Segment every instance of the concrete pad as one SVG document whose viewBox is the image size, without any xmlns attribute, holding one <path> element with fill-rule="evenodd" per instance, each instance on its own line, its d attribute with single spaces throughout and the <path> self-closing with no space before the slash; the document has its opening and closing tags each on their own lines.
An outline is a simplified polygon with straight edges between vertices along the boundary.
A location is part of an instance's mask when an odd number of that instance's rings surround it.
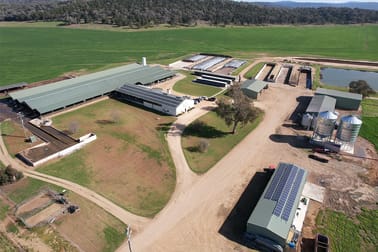
<svg viewBox="0 0 378 252">
<path fill-rule="evenodd" d="M 318 202 L 323 203 L 324 199 L 325 189 L 324 187 L 311 183 L 307 182 L 306 183 L 303 190 L 302 195 L 313 200 Z"/>
<path fill-rule="evenodd" d="M 169 68 L 171 68 L 175 70 L 183 69 L 188 68 L 194 63 L 190 62 L 184 62 L 180 60 L 181 61 L 177 61 L 173 63 L 169 64 Z"/>
</svg>

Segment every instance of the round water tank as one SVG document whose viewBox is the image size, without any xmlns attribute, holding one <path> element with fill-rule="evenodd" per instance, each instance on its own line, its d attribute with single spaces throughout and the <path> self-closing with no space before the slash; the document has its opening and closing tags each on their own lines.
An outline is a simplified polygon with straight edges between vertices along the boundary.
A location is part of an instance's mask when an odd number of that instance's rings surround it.
<svg viewBox="0 0 378 252">
<path fill-rule="evenodd" d="M 362 124 L 361 120 L 355 116 L 352 115 L 341 117 L 340 124 L 337 131 L 336 138 L 342 141 L 354 143 L 355 142 Z"/>
<path fill-rule="evenodd" d="M 309 128 L 311 125 L 313 118 L 313 116 L 311 114 L 307 113 L 302 116 L 301 125 L 306 128 Z"/>
<path fill-rule="evenodd" d="M 324 111 L 326 112 L 320 112 L 316 120 L 316 124 L 315 131 L 316 134 L 322 137 L 331 137 L 332 135 L 333 129 L 334 129 L 337 118 L 337 114 L 333 113 L 335 112 L 328 111 Z"/>
</svg>

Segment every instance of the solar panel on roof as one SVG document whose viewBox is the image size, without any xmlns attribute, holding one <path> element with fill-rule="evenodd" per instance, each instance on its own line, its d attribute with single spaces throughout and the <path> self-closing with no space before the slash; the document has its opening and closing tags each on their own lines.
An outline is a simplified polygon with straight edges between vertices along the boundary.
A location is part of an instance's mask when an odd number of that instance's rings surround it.
<svg viewBox="0 0 378 252">
<path fill-rule="evenodd" d="M 304 172 L 303 170 L 299 170 L 296 177 L 292 188 L 289 196 L 286 203 L 282 216 L 281 215 L 282 219 L 283 219 L 287 221 L 289 218 L 291 212 L 294 205 L 295 199 L 298 193 L 299 188 L 304 174 Z"/>
<path fill-rule="evenodd" d="M 277 187 L 277 184 L 281 177 L 284 171 L 285 170 L 281 168 L 276 170 L 275 170 L 273 178 L 271 183 L 264 196 L 265 199 L 271 199 L 273 193 L 275 188 Z"/>
<path fill-rule="evenodd" d="M 293 169 L 291 169 L 287 166 L 285 164 L 285 168 L 284 173 L 281 178 L 275 191 L 272 197 L 272 200 L 277 201 L 278 201 L 281 195 L 286 184 L 290 174 Z"/>
<path fill-rule="evenodd" d="M 280 216 L 284 206 L 287 201 L 288 196 L 292 185 L 296 174 L 297 172 L 297 168 L 292 167 L 291 169 L 288 169 L 288 167 L 285 169 L 289 172 L 285 173 L 287 174 L 287 178 L 285 180 L 284 176 L 283 176 L 281 181 L 279 182 L 283 181 L 284 182 L 280 184 L 283 184 L 281 191 L 278 193 L 280 193 L 279 197 L 277 201 L 278 201 L 274 209 L 273 214 L 277 216 Z M 281 188 L 276 188 L 279 189 Z"/>
</svg>

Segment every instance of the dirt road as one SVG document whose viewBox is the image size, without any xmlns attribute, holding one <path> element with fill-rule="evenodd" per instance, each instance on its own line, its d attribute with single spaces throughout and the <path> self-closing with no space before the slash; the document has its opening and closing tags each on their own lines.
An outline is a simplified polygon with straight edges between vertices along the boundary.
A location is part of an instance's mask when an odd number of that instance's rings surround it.
<svg viewBox="0 0 378 252">
<path fill-rule="evenodd" d="M 272 85 L 273 87 L 266 92 L 263 101 L 258 104 L 266 111 L 264 119 L 260 125 L 207 173 L 201 176 L 194 175 L 189 169 L 184 158 L 179 158 L 182 154 L 181 145 L 178 138 L 168 139 L 172 149 L 177 171 L 178 183 L 175 192 L 168 204 L 142 231 L 134 235 L 132 243 L 134 251 L 229 251 L 235 244 L 227 240 L 217 232 L 225 218 L 224 214 L 219 214 L 220 208 L 228 209 L 238 197 L 234 195 L 241 192 L 243 184 L 258 170 L 269 164 L 261 153 L 269 153 L 267 142 L 269 142 L 269 135 L 274 134 L 276 129 L 296 106 L 296 97 L 309 92 L 305 90 L 282 85 Z M 124 244 L 118 251 L 128 251 L 128 247 Z M 280 160 L 280 153 L 273 155 L 276 162 Z M 189 122 L 190 118 L 183 118 L 180 123 Z"/>
</svg>

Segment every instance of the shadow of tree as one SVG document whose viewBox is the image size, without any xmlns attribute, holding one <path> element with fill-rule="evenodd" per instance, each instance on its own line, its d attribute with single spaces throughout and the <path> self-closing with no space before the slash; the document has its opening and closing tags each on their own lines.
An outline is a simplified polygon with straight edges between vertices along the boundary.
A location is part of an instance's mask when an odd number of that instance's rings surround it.
<svg viewBox="0 0 378 252">
<path fill-rule="evenodd" d="M 207 125 L 207 124 L 202 121 L 196 121 L 185 128 L 184 133 L 183 131 L 183 136 L 194 136 L 204 138 L 217 138 L 222 137 L 230 133 L 228 132 L 224 132 L 219 130 L 212 126 Z"/>
<path fill-rule="evenodd" d="M 197 146 L 189 146 L 191 147 L 187 147 L 186 150 L 188 150 L 190 152 L 200 152 L 199 147 Z"/>
<path fill-rule="evenodd" d="M 168 132 L 170 129 L 172 125 L 171 121 L 170 123 L 162 123 L 158 124 L 158 125 L 155 129 L 164 133 L 168 133 Z"/>
<path fill-rule="evenodd" d="M 112 120 L 96 120 L 96 123 L 102 125 L 106 125 L 112 124 L 116 123 Z"/>
</svg>

